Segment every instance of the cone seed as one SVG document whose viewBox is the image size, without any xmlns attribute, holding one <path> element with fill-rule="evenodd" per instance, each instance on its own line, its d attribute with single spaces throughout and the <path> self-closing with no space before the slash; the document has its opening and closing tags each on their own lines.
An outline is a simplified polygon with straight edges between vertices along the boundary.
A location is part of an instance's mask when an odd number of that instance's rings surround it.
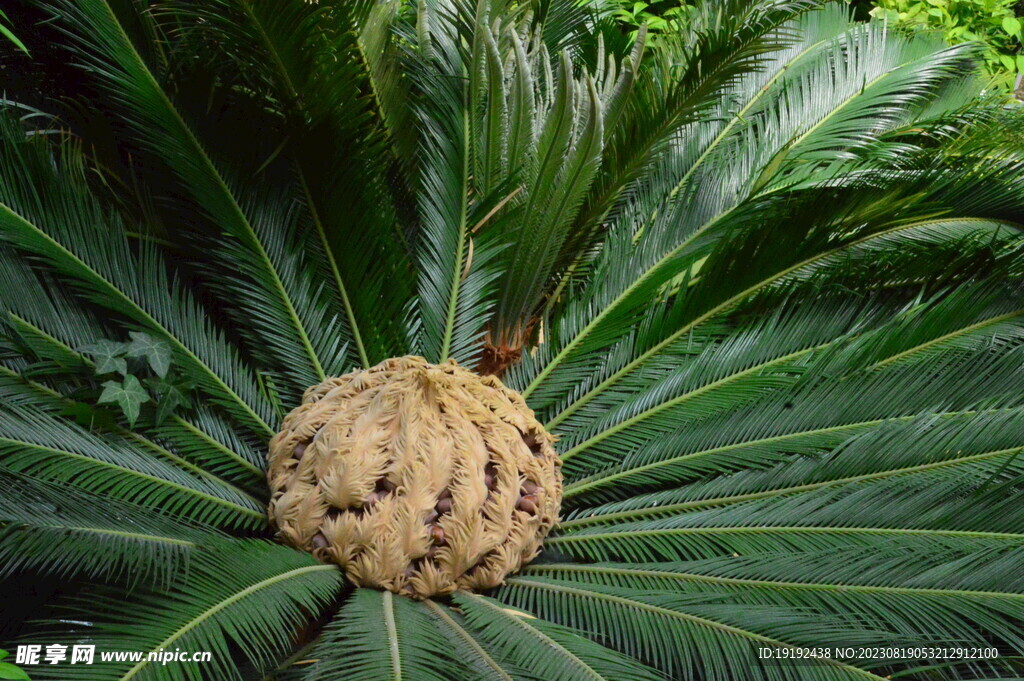
<svg viewBox="0 0 1024 681">
<path fill-rule="evenodd" d="M 308 389 L 301 405 L 290 413 L 270 445 L 268 478 L 272 494 L 268 517 L 282 541 L 342 567 L 352 582 L 419 598 L 448 594 L 459 588 L 478 591 L 494 587 L 537 555 L 544 537 L 556 522 L 562 493 L 560 463 L 551 438 L 519 395 L 492 376 L 479 376 L 450 361 L 436 366 L 419 357 L 401 357 L 327 381 Z"/>
</svg>

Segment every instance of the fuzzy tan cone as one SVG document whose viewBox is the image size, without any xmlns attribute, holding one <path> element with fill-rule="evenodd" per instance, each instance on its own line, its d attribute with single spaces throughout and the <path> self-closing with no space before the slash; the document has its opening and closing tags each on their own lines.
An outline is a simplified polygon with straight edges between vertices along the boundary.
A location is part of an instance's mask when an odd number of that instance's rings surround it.
<svg viewBox="0 0 1024 681">
<path fill-rule="evenodd" d="M 290 413 L 270 445 L 268 477 L 272 495 L 268 514 L 282 541 L 342 567 L 353 582 L 418 598 L 442 595 L 461 589 L 479 591 L 494 587 L 537 555 L 544 537 L 557 521 L 562 492 L 560 463 L 551 438 L 519 395 L 492 376 L 479 376 L 450 361 L 437 366 L 412 356 L 389 359 L 371 368 L 330 379 L 306 391 L 302 404 Z"/>
</svg>

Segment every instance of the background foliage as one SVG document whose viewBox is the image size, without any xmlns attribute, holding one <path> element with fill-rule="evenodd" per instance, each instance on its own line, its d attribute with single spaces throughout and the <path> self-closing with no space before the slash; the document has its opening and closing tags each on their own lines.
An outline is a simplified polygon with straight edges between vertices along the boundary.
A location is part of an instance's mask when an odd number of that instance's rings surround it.
<svg viewBox="0 0 1024 681">
<path fill-rule="evenodd" d="M 1017 0 L 878 0 L 877 7 L 871 10 L 871 15 L 894 23 L 909 30 L 940 30 L 951 43 L 975 41 L 984 45 L 984 56 L 988 70 L 1005 84 L 1015 82 L 1019 73 L 1024 72 L 1024 54 L 1022 54 L 1022 22 L 1019 16 L 1023 5 Z"/>
<path fill-rule="evenodd" d="M 1024 3 L 1019 0 L 852 0 L 851 4 L 860 18 L 873 17 L 886 20 L 907 30 L 941 31 L 951 43 L 974 41 L 984 44 L 984 57 L 988 70 L 1003 87 L 1013 86 L 1024 67 L 1021 17 L 1024 13 Z M 693 10 L 693 2 L 685 0 L 605 0 L 615 6 L 614 15 L 631 34 L 642 24 L 646 23 L 652 35 L 651 45 L 657 46 L 659 36 L 672 29 L 673 22 L 683 19 Z"/>
</svg>

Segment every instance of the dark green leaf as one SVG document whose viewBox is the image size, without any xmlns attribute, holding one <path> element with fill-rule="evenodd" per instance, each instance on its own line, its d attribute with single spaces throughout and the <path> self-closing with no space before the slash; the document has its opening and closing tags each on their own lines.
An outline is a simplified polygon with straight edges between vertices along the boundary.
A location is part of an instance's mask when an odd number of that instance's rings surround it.
<svg viewBox="0 0 1024 681">
<path fill-rule="evenodd" d="M 127 363 L 125 359 L 128 348 L 125 344 L 104 339 L 83 347 L 80 350 L 94 359 L 96 373 L 101 375 L 116 372 L 123 375 L 127 374 Z"/>
<path fill-rule="evenodd" d="M 150 397 L 136 377 L 129 374 L 121 382 L 113 381 L 107 381 L 103 383 L 103 391 L 98 400 L 99 404 L 110 403 L 115 403 L 119 405 L 130 424 L 134 425 L 140 413 L 141 405 L 149 401 Z"/>
<path fill-rule="evenodd" d="M 130 331 L 131 340 L 125 352 L 126 357 L 145 358 L 152 369 L 160 378 L 164 378 L 169 370 L 172 356 L 170 345 L 165 341 L 153 337 L 146 333 Z"/>
</svg>

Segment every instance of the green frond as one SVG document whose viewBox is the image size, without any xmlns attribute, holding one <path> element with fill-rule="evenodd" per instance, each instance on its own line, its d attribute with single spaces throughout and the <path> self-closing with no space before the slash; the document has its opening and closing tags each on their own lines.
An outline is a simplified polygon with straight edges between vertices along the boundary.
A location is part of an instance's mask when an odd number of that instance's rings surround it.
<svg viewBox="0 0 1024 681">
<path fill-rule="evenodd" d="M 839 624 L 838 630 L 828 634 L 833 640 L 866 637 L 866 632 L 873 631 L 891 641 L 941 641 L 950 646 L 973 640 L 979 628 L 988 631 L 995 640 L 1011 649 L 1020 647 L 1019 621 L 1022 596 L 1015 566 L 1019 558 L 1019 549 L 970 550 L 964 547 L 926 556 L 908 552 L 905 544 L 891 542 L 864 549 L 789 554 L 767 553 L 754 557 L 737 556 L 684 563 L 575 565 L 571 564 L 538 565 L 525 571 L 548 582 L 574 588 L 594 584 L 633 594 L 676 593 L 680 611 L 700 610 L 702 598 L 719 606 L 715 618 L 745 622 L 748 608 L 774 610 L 781 619 L 808 616 Z M 965 660 L 964 668 L 975 674 L 1012 674 L 1013 660 Z M 531 597 L 529 582 L 524 589 L 513 585 L 512 602 L 543 598 L 543 592 Z M 582 617 L 597 618 L 602 613 L 584 609 Z M 786 634 L 787 642 L 798 637 Z"/>
<path fill-rule="evenodd" d="M 629 444 L 616 445 L 605 457 L 585 454 L 568 467 L 578 478 L 568 483 L 565 493 L 575 507 L 578 494 L 624 496 L 632 490 L 693 480 L 708 472 L 723 473 L 740 468 L 758 468 L 793 455 L 805 456 L 823 453 L 866 430 L 875 430 L 889 419 L 906 420 L 931 410 L 952 416 L 981 406 L 1017 405 L 1013 395 L 1015 348 L 1019 344 L 1021 329 L 1015 297 L 994 298 L 991 289 L 969 287 L 897 316 L 847 342 L 835 343 L 831 354 L 819 347 L 820 359 L 782 385 L 745 407 L 740 399 L 730 399 L 711 417 L 692 402 L 701 395 L 692 390 L 675 399 L 681 408 L 675 430 L 665 430 L 663 436 L 639 439 L 640 430 Z M 718 390 L 748 384 L 756 391 L 762 364 L 755 364 L 753 373 L 744 367 L 708 385 Z M 687 364 L 681 363 L 675 373 L 662 369 L 665 378 L 646 389 L 638 383 L 629 394 L 658 394 L 674 375 L 687 376 Z M 633 408 L 635 422 L 658 422 L 659 414 Z M 885 311 L 867 306 L 855 313 L 857 320 L 869 325 L 871 316 Z M 761 346 L 781 350 L 778 355 L 786 357 L 784 337 Z M 710 345 L 704 352 L 716 352 L 716 363 L 729 356 L 721 351 L 729 346 Z M 671 401 L 661 401 L 651 408 L 670 414 L 674 407 Z M 601 448 L 615 434 L 590 436 Z M 601 402 L 605 412 L 616 407 L 614 402 Z M 979 371 L 975 362 L 984 362 L 989 370 Z M 584 449 L 578 438 L 568 441 Z M 593 429 L 600 434 L 608 430 L 606 426 Z M 1002 350 L 993 353 L 993 342 Z"/>
<path fill-rule="evenodd" d="M 83 3 L 54 3 L 62 27 L 83 60 L 83 66 L 120 105 L 118 112 L 139 147 L 164 163 L 181 184 L 182 192 L 195 204 L 196 212 L 216 225 L 223 256 L 231 263 L 218 284 L 237 295 L 237 303 L 256 330 L 266 333 L 258 350 L 272 354 L 278 372 L 294 383 L 293 390 L 300 392 L 308 385 L 326 377 L 324 366 L 333 367 L 343 362 L 337 357 L 342 350 L 335 335 L 328 333 L 331 321 L 344 318 L 339 302 L 313 280 L 308 262 L 311 257 L 325 257 L 322 249 L 300 252 L 295 228 L 281 228 L 294 212 L 291 193 L 278 182 L 270 189 L 242 182 L 242 171 L 217 154 L 213 144 L 205 143 L 182 109 L 177 106 L 106 0 Z"/>
<path fill-rule="evenodd" d="M 39 574 L 55 574 L 65 579 L 80 578 L 165 583 L 187 567 L 188 554 L 196 544 L 212 537 L 210 531 L 159 512 L 82 490 L 40 481 L 2 471 L 0 476 L 0 560 L 3 564 L 0 578 L 24 571 Z"/>
<path fill-rule="evenodd" d="M 475 675 L 473 678 L 482 680 L 512 681 L 514 673 L 518 678 L 530 675 L 523 670 L 519 670 L 510 662 L 504 661 L 496 651 L 489 650 L 474 636 L 461 614 L 453 608 L 445 608 L 433 601 L 426 601 L 426 606 L 433 611 L 454 650 L 456 650 L 457 657 L 471 667 Z"/>
<path fill-rule="evenodd" d="M 506 665 L 498 662 L 454 619 L 460 615 L 434 602 L 417 602 L 391 593 L 358 588 L 347 599 L 338 618 L 325 628 L 318 641 L 304 656 L 313 663 L 296 667 L 295 679 L 321 680 L 343 678 L 355 681 L 401 680 L 406 681 L 443 681 L 447 679 L 462 681 L 507 680 Z"/>
<path fill-rule="evenodd" d="M 1015 469 L 1015 460 L 1024 444 L 1013 436 L 1020 427 L 1021 409 L 1016 407 L 975 412 L 947 413 L 880 422 L 835 444 L 830 450 L 826 444 L 816 451 L 808 446 L 802 456 L 764 470 L 748 469 L 736 474 L 701 483 L 680 486 L 670 491 L 647 494 L 602 506 L 588 508 L 585 517 L 567 521 L 560 526 L 564 532 L 582 526 L 646 517 L 662 517 L 676 512 L 720 506 L 779 495 L 791 494 L 852 482 L 868 482 L 896 476 L 921 476 L 921 480 L 933 475 L 952 477 L 995 476 Z M 794 449 L 787 446 L 782 452 L 791 453 Z"/>
<path fill-rule="evenodd" d="M 638 592 L 670 592 L 682 596 L 715 598 L 739 612 L 746 606 L 777 608 L 790 616 L 798 612 L 821 614 L 829 618 L 849 617 L 850 624 L 900 637 L 930 637 L 950 643 L 970 640 L 977 628 L 984 628 L 1012 647 L 1021 644 L 1014 622 L 1019 619 L 1022 597 L 1013 565 L 1019 558 L 1017 551 L 952 552 L 944 556 L 910 557 L 897 546 L 880 545 L 868 550 L 789 554 L 765 554 L 755 557 L 731 557 L 684 563 L 632 564 L 550 564 L 527 568 L 527 575 L 540 577 L 549 583 L 593 584 Z"/>
<path fill-rule="evenodd" d="M 210 4 L 176 3 L 169 5 L 168 16 L 184 25 L 185 47 L 215 45 L 214 60 L 232 64 L 218 71 L 221 79 L 266 91 L 283 118 L 279 153 L 291 161 L 299 195 L 304 203 L 325 261 L 321 270 L 344 310 L 343 333 L 363 367 L 402 351 L 395 321 L 410 291 L 401 287 L 404 249 L 398 237 L 397 215 L 387 186 L 390 152 L 385 140 L 386 130 L 375 117 L 371 99 L 361 93 L 375 86 L 373 66 L 380 57 L 362 50 L 354 33 L 362 24 L 379 51 L 385 49 L 373 30 L 386 31 L 386 7 L 372 8 L 370 3 L 296 3 L 283 7 L 277 2 L 243 2 L 224 0 Z M 348 367 L 344 363 L 328 362 L 324 370 L 335 374 Z M 383 313 L 388 304 L 392 314 Z"/>
<path fill-rule="evenodd" d="M 624 456 L 681 428 L 683 421 L 693 424 L 714 414 L 714 410 L 739 408 L 743 399 L 757 398 L 757 390 L 780 392 L 787 386 L 797 386 L 802 361 L 811 361 L 815 355 L 842 344 L 843 330 L 828 330 L 830 312 L 814 314 L 815 306 L 807 302 L 795 307 L 813 316 L 815 320 L 797 324 L 800 328 L 796 347 L 787 343 L 783 324 L 771 341 L 759 341 L 742 327 L 740 335 L 723 337 L 721 344 L 714 342 L 703 344 L 698 326 L 736 303 L 729 298 L 656 344 L 616 371 L 611 363 L 606 370 L 608 377 L 588 390 L 584 389 L 561 415 L 549 422 L 563 437 L 567 445 L 563 453 L 568 469 L 575 474 L 620 461 Z M 854 308 L 840 309 L 835 319 L 842 325 L 844 317 L 868 328 L 872 315 L 884 318 L 885 304 L 873 308 L 854 298 Z M 716 372 L 705 378 L 687 378 L 692 368 Z M 730 372 L 729 347 L 737 347 L 738 364 Z M 770 349 L 772 355 L 759 359 L 754 354 L 761 348 Z M 809 334 L 816 328 L 826 335 L 815 340 Z M 782 303 L 778 313 L 792 305 Z M 621 431 L 627 439 L 616 438 Z M 695 379 L 687 390 L 684 384 Z"/>
<path fill-rule="evenodd" d="M 192 415 L 182 416 L 174 414 L 159 425 L 146 423 L 140 424 L 147 434 L 159 441 L 165 443 L 186 458 L 218 477 L 259 490 L 261 495 L 266 494 L 263 486 L 265 455 L 261 444 L 244 438 L 231 427 L 230 423 L 213 410 L 197 407 Z"/>
<path fill-rule="evenodd" d="M 436 362 L 451 358 L 471 365 L 478 354 L 488 314 L 492 307 L 497 274 L 495 259 L 498 245 L 488 233 L 474 235 L 474 229 L 488 213 L 490 197 L 472 196 L 473 148 L 469 85 L 465 69 L 479 66 L 462 62 L 458 17 L 438 3 L 426 2 L 418 6 L 419 20 L 424 29 L 415 48 L 416 62 L 412 73 L 418 95 L 423 99 L 416 108 L 422 135 L 423 158 L 419 170 L 418 211 L 423 233 L 416 249 L 419 278 L 416 309 L 419 322 L 417 345 L 421 354 Z"/>
<path fill-rule="evenodd" d="M 8 318 L 3 335 L 14 345 L 9 351 L 28 362 L 28 366 L 16 371 L 0 368 L 0 374 L 44 381 L 49 385 L 37 384 L 41 401 L 52 401 L 54 390 L 70 402 L 80 398 L 83 386 L 94 382 L 95 361 L 80 350 L 98 339 L 111 338 L 117 331 L 103 327 L 97 316 L 78 306 L 58 287 L 52 284 L 44 287 L 24 262 L 18 261 L 10 253 L 0 252 L 1 277 L 22 294 L 4 301 Z M 188 460 L 203 467 L 207 473 L 251 485 L 256 481 L 262 486 L 264 456 L 242 434 L 233 432 L 222 417 L 208 408 L 199 408 L 192 422 L 174 413 L 161 425 L 149 424 L 149 410 L 143 412 L 144 424 L 137 424 L 151 438 L 168 442 Z"/>
<path fill-rule="evenodd" d="M 507 110 L 499 103 L 497 112 L 487 112 L 490 119 L 506 118 L 512 123 L 507 138 L 507 157 L 499 160 L 521 184 L 522 192 L 516 196 L 517 213 L 508 227 L 516 236 L 505 256 L 504 275 L 492 330 L 497 344 L 521 344 L 522 331 L 542 298 L 547 284 L 558 265 L 558 256 L 565 242 L 573 239 L 573 223 L 600 165 L 606 114 L 602 100 L 610 95 L 598 92 L 593 76 L 574 77 L 568 53 L 562 52 L 557 68 L 543 60 L 529 61 L 514 34 L 511 62 L 514 58 L 516 73 Z M 538 102 L 529 94 L 541 84 L 539 74 L 557 70 L 556 84 L 546 85 L 554 92 L 542 92 Z M 501 143 L 500 133 L 487 136 L 490 144 Z M 498 97 L 493 83 L 486 87 L 491 99 Z"/>
<path fill-rule="evenodd" d="M 962 196 L 940 194 L 918 177 L 876 171 L 877 179 L 865 174 L 866 166 L 858 158 L 866 142 L 914 117 L 930 88 L 964 76 L 964 52 L 947 51 L 931 41 L 917 41 L 886 34 L 881 27 L 861 27 L 832 12 L 811 13 L 776 31 L 799 38 L 767 63 L 764 71 L 747 74 L 722 96 L 719 115 L 694 124 L 679 141 L 679 151 L 649 176 L 648 184 L 631 194 L 591 270 L 591 285 L 556 318 L 538 357 L 513 375 L 514 383 L 541 408 L 584 371 L 594 368 L 586 353 L 607 348 L 631 324 L 638 323 L 643 305 L 656 298 L 669 279 L 684 276 L 706 257 L 716 241 L 739 230 L 745 220 L 755 220 L 758 232 L 778 234 L 783 231 L 765 227 L 765 214 L 775 193 L 799 181 L 822 186 L 869 182 L 875 192 L 904 183 L 903 195 L 888 205 L 913 204 L 917 192 L 925 191 L 941 205 L 956 205 Z M 810 137 L 809 121 L 817 121 L 819 130 L 828 127 L 824 121 L 841 121 L 827 142 L 830 163 L 822 165 L 801 157 L 799 175 L 789 170 L 788 155 Z M 905 97 L 873 96 L 863 88 L 866 71 L 874 73 L 880 87 L 902 92 L 908 79 L 916 83 Z M 844 227 L 814 224 L 823 219 L 829 221 L 845 209 L 838 204 L 826 215 L 804 217 L 816 231 L 842 233 Z M 847 73 L 835 65 L 856 64 L 858 69 Z M 780 223 L 792 224 L 793 216 L 779 216 Z M 878 114 L 877 106 L 889 107 L 890 113 Z M 832 89 L 849 95 L 826 95 Z M 825 194 L 834 203 L 840 196 Z"/>
<path fill-rule="evenodd" d="M 759 679 L 769 674 L 780 679 L 859 679 L 877 681 L 881 677 L 848 663 L 830 659 L 812 665 L 777 664 L 773 659 L 764 660 L 758 650 L 762 648 L 811 647 L 825 638 L 841 646 L 861 646 L 893 641 L 893 637 L 870 631 L 843 631 L 822 614 L 809 618 L 769 607 L 749 605 L 742 610 L 723 608 L 715 595 L 689 595 L 671 591 L 643 590 L 548 580 L 541 577 L 513 577 L 500 596 L 515 607 L 525 607 L 606 641 L 611 646 L 637 658 L 648 660 L 672 678 L 687 678 L 701 674 L 730 679 Z"/>
<path fill-rule="evenodd" d="M 481 641 L 499 651 L 505 657 L 539 677 L 553 681 L 611 681 L 622 678 L 650 681 L 662 678 L 660 674 L 640 662 L 595 643 L 568 628 L 554 624 L 522 610 L 510 608 L 488 597 L 469 593 L 457 592 L 452 599 L 463 612 L 465 619 Z"/>
<path fill-rule="evenodd" d="M 32 671 L 37 678 L 92 679 L 100 672 L 104 678 L 126 681 L 160 678 L 177 680 L 201 678 L 241 679 L 240 666 L 247 665 L 266 671 L 278 657 L 290 649 L 297 629 L 305 624 L 311 613 L 315 615 L 329 607 L 339 593 L 343 578 L 335 566 L 318 564 L 312 557 L 281 546 L 258 541 L 212 541 L 191 552 L 189 566 L 168 589 L 136 591 L 128 604 L 115 591 L 99 590 L 64 604 L 67 614 L 76 616 L 43 624 L 31 636 L 47 640 L 87 641 L 99 650 L 152 651 L 210 651 L 210 661 L 162 664 L 160 659 L 131 662 L 112 662 L 48 669 L 41 667 Z M 70 618 L 89 625 L 80 629 Z"/>
<path fill-rule="evenodd" d="M 793 2 L 767 3 L 754 0 L 737 0 L 718 5 L 700 4 L 685 31 L 653 66 L 638 74 L 615 134 L 610 137 L 604 165 L 579 219 L 584 224 L 599 222 L 615 205 L 625 189 L 642 178 L 659 159 L 669 152 L 677 135 L 711 108 L 721 95 L 746 74 L 760 70 L 759 61 L 786 47 L 794 37 L 778 29 L 788 21 L 812 8 L 815 3 Z"/>
<path fill-rule="evenodd" d="M 3 452 L 3 465 L 9 470 L 39 480 L 76 486 L 90 492 L 106 494 L 114 498 L 156 508 L 215 527 L 259 528 L 265 524 L 265 515 L 257 501 L 223 482 L 193 473 L 155 455 L 153 451 L 135 439 L 114 434 L 102 435 L 90 432 L 68 420 L 42 411 L 34 400 L 32 410 L 3 393 L 0 397 L 0 448 Z"/>
<path fill-rule="evenodd" d="M 783 496 L 767 496 L 742 503 L 669 515 L 664 518 L 622 522 L 582 528 L 547 540 L 550 548 L 586 559 L 604 560 L 624 558 L 641 561 L 703 558 L 728 553 L 747 555 L 781 550 L 802 551 L 868 546 L 883 540 L 916 542 L 921 551 L 942 551 L 960 541 L 968 542 L 980 549 L 997 546 L 1013 549 L 1024 540 L 1016 525 L 1019 514 L 1005 498 L 994 499 L 984 494 L 994 473 L 1003 469 L 1008 460 L 1010 474 L 1020 466 L 1011 451 L 990 454 L 991 458 L 1006 455 L 999 465 L 966 468 L 963 477 L 929 469 L 925 475 L 880 476 L 876 479 L 844 481 Z"/>
<path fill-rule="evenodd" d="M 163 259 L 152 248 L 145 248 L 138 256 L 132 253 L 123 225 L 86 193 L 80 156 L 68 148 L 55 160 L 42 140 L 23 137 L 8 119 L 0 136 L 0 173 L 4 179 L 0 193 L 0 233 L 5 241 L 41 260 L 53 272 L 87 300 L 129 320 L 131 325 L 165 339 L 174 347 L 176 359 L 215 402 L 256 432 L 265 435 L 272 434 L 272 409 L 252 375 L 222 335 L 210 323 L 191 295 L 169 279 Z"/>
<path fill-rule="evenodd" d="M 112 415 L 99 408 L 68 398 L 40 383 L 30 380 L 13 370 L 0 366 L 0 399 L 6 403 L 30 407 L 55 417 L 72 417 L 80 424 L 87 423 L 90 431 L 107 431 L 147 452 L 155 458 L 165 461 L 210 484 L 221 489 L 228 498 L 244 500 L 245 504 L 259 508 L 263 503 L 264 491 L 251 492 L 252 479 L 247 480 L 250 490 L 237 486 L 211 468 L 201 456 L 207 451 L 202 440 L 185 442 L 186 451 L 184 456 L 139 432 L 142 428 L 133 431 L 117 424 Z M 176 420 L 181 423 L 187 423 L 180 419 Z"/>
</svg>

